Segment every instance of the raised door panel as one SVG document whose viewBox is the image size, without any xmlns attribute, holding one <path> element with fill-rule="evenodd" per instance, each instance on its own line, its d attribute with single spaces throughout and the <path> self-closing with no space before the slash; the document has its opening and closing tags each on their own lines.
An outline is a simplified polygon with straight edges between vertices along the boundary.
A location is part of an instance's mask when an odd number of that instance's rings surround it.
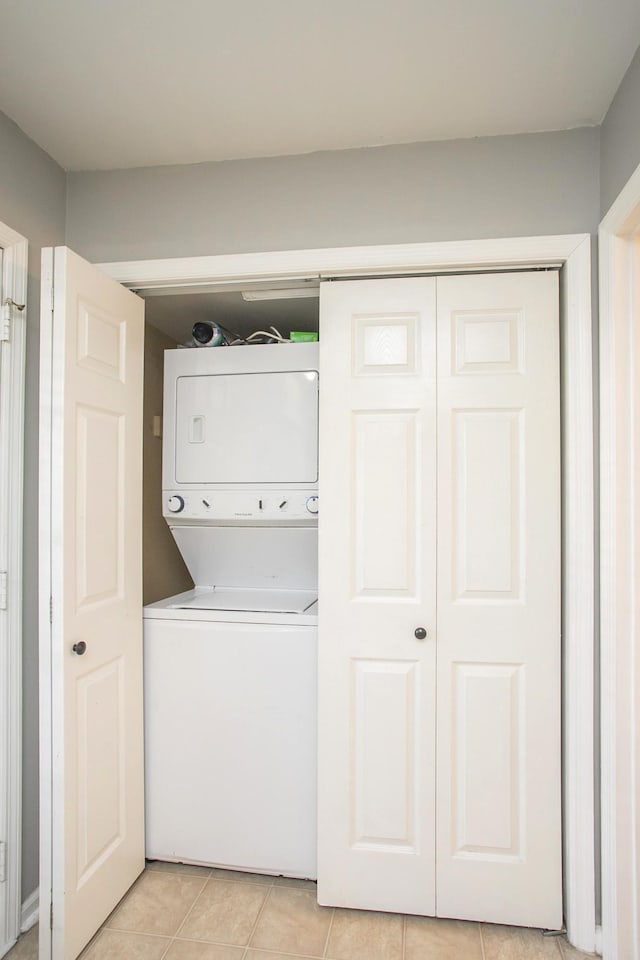
<svg viewBox="0 0 640 960">
<path fill-rule="evenodd" d="M 557 273 L 438 278 L 438 610 L 437 913 L 444 916 L 554 928 L 562 924 L 560 788 L 560 482 L 558 300 Z"/>
<path fill-rule="evenodd" d="M 126 479 L 123 475 L 124 418 L 121 413 L 78 404 L 77 409 L 75 519 L 76 539 L 76 574 L 77 578 L 76 601 L 78 608 L 117 599 L 122 596 L 124 571 L 121 560 L 124 541 L 124 511 L 123 494 Z"/>
<path fill-rule="evenodd" d="M 454 568 L 454 594 L 457 601 L 500 600 L 520 600 L 523 575 L 522 479 L 523 465 L 524 423 L 523 410 L 504 408 L 493 410 L 457 410 L 453 412 L 451 425 L 455 483 L 452 553 Z"/>
<path fill-rule="evenodd" d="M 433 642 L 416 640 L 414 628 L 435 623 L 435 287 L 432 279 L 363 282 L 330 283 L 321 288 L 321 367 L 330 373 L 320 399 L 320 464 L 322 509 L 319 522 L 319 841 L 318 894 L 321 904 L 425 913 L 434 912 L 434 772 L 435 648 Z"/>
<path fill-rule="evenodd" d="M 415 753 L 419 732 L 416 714 L 419 692 L 419 664 L 403 661 L 353 659 L 352 664 L 352 681 L 353 729 L 351 765 L 351 787 L 352 849 L 387 852 L 400 848 L 413 854 L 417 854 L 416 789 L 419 774 Z"/>
<path fill-rule="evenodd" d="M 523 666 L 479 663 L 456 663 L 452 672 L 453 687 L 454 735 L 452 755 L 453 851 L 456 858 L 476 860 L 518 860 L 524 856 L 525 787 L 524 778 L 525 745 L 523 741 L 525 678 Z M 490 753 L 486 749 L 486 744 L 491 744 Z"/>
<path fill-rule="evenodd" d="M 354 595 L 363 598 L 415 597 L 418 560 L 418 524 L 417 509 L 420 480 L 417 464 L 418 427 L 417 411 L 357 411 L 353 413 L 352 434 L 354 451 L 353 474 L 353 500 L 354 504 L 353 563 Z"/>
<path fill-rule="evenodd" d="M 76 683 L 76 716 L 78 725 L 77 770 L 77 887 L 81 889 L 123 840 L 127 832 L 126 815 L 125 725 L 123 715 L 124 699 L 123 666 L 122 657 L 114 661 L 78 676 Z"/>
</svg>

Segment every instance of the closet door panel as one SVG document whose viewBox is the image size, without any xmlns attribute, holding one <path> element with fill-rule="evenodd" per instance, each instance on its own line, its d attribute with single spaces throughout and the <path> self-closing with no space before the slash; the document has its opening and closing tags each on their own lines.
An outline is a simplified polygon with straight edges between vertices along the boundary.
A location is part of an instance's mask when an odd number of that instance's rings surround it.
<svg viewBox="0 0 640 960">
<path fill-rule="evenodd" d="M 418 774 L 415 752 L 419 732 L 416 712 L 420 665 L 414 662 L 402 661 L 354 659 L 352 665 L 353 746 L 351 755 L 353 848 L 389 852 L 398 847 L 415 854 L 417 835 L 415 794 Z"/>
<path fill-rule="evenodd" d="M 505 408 L 492 410 L 457 410 L 452 413 L 452 454 L 458 479 L 454 504 L 452 556 L 454 567 L 454 594 L 458 602 L 467 601 L 520 599 L 523 578 L 522 561 L 522 483 L 523 421 L 522 410 Z"/>
<path fill-rule="evenodd" d="M 456 769 L 452 771 L 454 832 L 452 847 L 456 858 L 475 860 L 490 859 L 495 860 L 520 858 L 524 852 L 523 834 L 524 810 L 522 727 L 524 716 L 524 671 L 522 666 L 474 663 L 456 663 L 452 672 L 455 739 L 453 745 L 453 756 Z M 492 749 L 487 757 L 486 743 L 491 743 Z M 487 782 L 492 783 L 492 790 L 487 790 Z"/>
<path fill-rule="evenodd" d="M 391 412 L 363 411 L 353 413 L 352 430 L 354 453 L 354 488 L 352 492 L 354 507 L 354 594 L 360 597 L 416 597 L 417 540 L 416 519 L 417 492 L 421 483 L 416 462 L 418 425 L 416 411 L 399 410 Z"/>
<path fill-rule="evenodd" d="M 435 643 L 432 635 L 435 623 L 435 280 L 423 278 L 329 283 L 321 287 L 320 362 L 326 376 L 320 400 L 319 717 L 319 837 L 318 896 L 321 903 L 348 907 L 433 914 L 435 910 Z M 427 639 L 416 639 L 417 627 L 427 628 Z"/>
<path fill-rule="evenodd" d="M 556 272 L 438 278 L 438 444 L 437 915 L 551 928 L 562 926 L 560 786 L 560 485 L 558 289 Z"/>
</svg>

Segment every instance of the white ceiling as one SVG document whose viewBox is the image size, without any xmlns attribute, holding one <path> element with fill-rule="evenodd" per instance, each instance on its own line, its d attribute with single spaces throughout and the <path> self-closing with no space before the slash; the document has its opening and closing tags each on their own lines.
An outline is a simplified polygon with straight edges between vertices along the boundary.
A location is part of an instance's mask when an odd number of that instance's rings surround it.
<svg viewBox="0 0 640 960">
<path fill-rule="evenodd" d="M 102 169 L 291 154 L 374 145 L 560 129 L 600 124 L 640 41 L 640 2 L 636 0 L 317 0 L 0 0 L 0 108 L 67 170 Z"/>
</svg>

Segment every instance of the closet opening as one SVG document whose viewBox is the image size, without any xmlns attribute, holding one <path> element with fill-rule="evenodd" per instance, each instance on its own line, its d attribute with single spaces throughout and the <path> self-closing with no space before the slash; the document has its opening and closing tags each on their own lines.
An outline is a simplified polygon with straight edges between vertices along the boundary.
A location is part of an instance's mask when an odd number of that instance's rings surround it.
<svg viewBox="0 0 640 960">
<path fill-rule="evenodd" d="M 159 293 L 190 294 L 195 289 L 239 290 L 251 283 L 281 286 L 284 278 L 294 283 L 312 275 L 338 279 L 458 272 L 500 272 L 561 266 L 563 469 L 563 600 L 563 651 L 564 775 L 564 857 L 566 918 L 570 941 L 583 949 L 592 949 L 595 919 L 593 844 L 593 763 L 592 738 L 584 734 L 592 728 L 593 708 L 592 672 L 584 658 L 593 645 L 593 586 L 593 438 L 591 428 L 592 402 L 590 272 L 590 242 L 588 236 L 516 238 L 452 243 L 275 252 L 218 257 L 185 258 L 181 260 L 101 264 L 106 273 L 145 296 Z"/>
<path fill-rule="evenodd" d="M 146 605 L 192 588 L 194 584 L 162 514 L 162 448 L 164 351 L 181 348 L 204 350 L 231 349 L 227 347 L 195 347 L 192 328 L 199 322 L 219 327 L 227 343 L 241 342 L 232 349 L 242 349 L 241 343 L 244 339 L 249 343 L 269 342 L 269 335 L 288 339 L 292 332 L 319 333 L 319 280 L 287 284 L 267 282 L 211 292 L 140 292 L 145 302 L 143 449 L 143 601 Z"/>
</svg>

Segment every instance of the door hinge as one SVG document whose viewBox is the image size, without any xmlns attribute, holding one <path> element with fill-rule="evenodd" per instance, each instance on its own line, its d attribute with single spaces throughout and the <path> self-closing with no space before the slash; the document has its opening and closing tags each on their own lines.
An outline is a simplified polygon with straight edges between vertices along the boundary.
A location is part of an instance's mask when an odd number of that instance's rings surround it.
<svg viewBox="0 0 640 960">
<path fill-rule="evenodd" d="M 53 930 L 53 904 L 51 901 L 50 906 L 50 929 Z"/>
<path fill-rule="evenodd" d="M 0 571 L 0 610 L 7 610 L 8 596 L 8 575 L 7 571 Z"/>
<path fill-rule="evenodd" d="M 5 882 L 6 878 L 6 841 L 0 841 L 0 882 Z"/>
<path fill-rule="evenodd" d="M 3 303 L 0 309 L 0 342 L 10 342 L 11 326 L 10 304 Z"/>
<path fill-rule="evenodd" d="M 50 618 L 50 624 L 52 624 L 53 620 L 53 605 L 52 596 L 50 596 L 49 610 Z"/>
<path fill-rule="evenodd" d="M 2 301 L 0 316 L 0 342 L 6 341 L 10 341 L 11 325 L 11 310 L 15 309 L 21 312 L 25 310 L 25 304 L 17 304 L 12 298 L 8 297 Z"/>
</svg>

